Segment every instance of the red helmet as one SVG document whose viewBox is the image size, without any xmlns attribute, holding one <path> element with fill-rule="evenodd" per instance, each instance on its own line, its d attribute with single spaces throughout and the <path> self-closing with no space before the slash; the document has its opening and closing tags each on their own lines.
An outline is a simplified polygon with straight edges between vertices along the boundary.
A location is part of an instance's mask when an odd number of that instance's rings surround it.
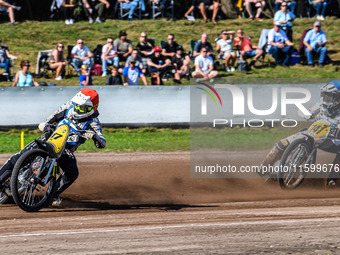
<svg viewBox="0 0 340 255">
<path fill-rule="evenodd" d="M 156 46 L 154 49 L 155 52 L 161 52 L 162 50 L 160 46 Z"/>
<path fill-rule="evenodd" d="M 77 119 L 85 118 L 91 116 L 95 111 L 96 113 L 99 103 L 99 96 L 97 92 L 93 89 L 87 88 L 83 88 L 85 89 L 81 89 L 71 100 L 74 104 L 74 112 L 73 116 Z"/>
</svg>

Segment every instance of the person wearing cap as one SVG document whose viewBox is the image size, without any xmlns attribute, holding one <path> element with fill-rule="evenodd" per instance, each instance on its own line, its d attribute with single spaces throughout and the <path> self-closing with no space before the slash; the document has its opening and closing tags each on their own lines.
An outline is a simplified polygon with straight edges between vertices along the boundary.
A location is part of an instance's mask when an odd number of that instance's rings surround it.
<svg viewBox="0 0 340 255">
<path fill-rule="evenodd" d="M 175 35 L 171 33 L 169 34 L 168 35 L 167 42 L 165 42 L 162 48 L 162 55 L 170 59 L 175 56 L 178 45 L 176 41 L 175 40 Z"/>
<path fill-rule="evenodd" d="M 92 59 L 93 55 L 92 53 L 87 46 L 84 46 L 84 40 L 80 38 L 77 41 L 77 45 L 75 45 L 72 49 L 71 53 L 72 57 L 72 65 L 74 66 L 76 70 L 78 75 L 80 75 L 80 66 L 83 65 L 87 65 L 89 69 L 88 70 L 88 74 L 89 72 L 90 74 L 93 61 Z"/>
<path fill-rule="evenodd" d="M 142 60 L 144 66 L 146 66 L 147 62 L 147 61 L 153 53 L 153 50 L 154 46 L 153 41 L 148 39 L 147 36 L 146 32 L 142 32 L 140 36 L 140 38 L 136 46 L 136 49 L 140 52 Z"/>
<path fill-rule="evenodd" d="M 214 70 L 213 60 L 212 57 L 208 56 L 208 49 L 207 47 L 203 47 L 201 50 L 201 54 L 195 58 L 195 70 L 192 74 L 192 77 L 197 78 L 203 78 L 203 80 L 206 80 L 211 79 L 217 76 L 218 74 L 218 72 Z"/>
<path fill-rule="evenodd" d="M 325 46 L 327 43 L 327 38 L 325 32 L 321 30 L 321 24 L 319 21 L 315 21 L 313 29 L 309 30 L 306 35 L 303 42 L 306 47 L 305 51 L 307 56 L 308 63 L 312 68 L 313 66 L 313 54 L 318 54 L 319 56 L 319 67 L 323 67 L 327 53 L 327 49 Z"/>
<path fill-rule="evenodd" d="M 121 30 L 118 37 L 114 42 L 114 44 L 117 48 L 117 50 L 118 56 L 120 61 L 126 61 L 127 57 L 132 53 L 132 49 L 133 50 L 131 41 L 127 39 L 127 34 L 125 31 Z"/>
<path fill-rule="evenodd" d="M 92 80 L 91 74 L 88 71 L 88 65 L 82 65 L 81 68 L 81 75 L 79 77 L 79 81 L 81 86 L 84 86 L 93 85 Z"/>
<path fill-rule="evenodd" d="M 174 55 L 172 58 L 172 64 L 174 67 L 176 71 L 173 81 L 176 83 L 181 84 L 180 80 L 184 75 L 187 80 L 190 80 L 190 73 L 189 75 L 190 70 L 190 66 L 191 62 L 190 57 L 186 54 L 185 54 L 182 46 L 180 45 L 177 46 L 175 57 Z"/>
<path fill-rule="evenodd" d="M 289 40 L 292 41 L 292 36 L 293 32 L 292 27 L 292 22 L 294 21 L 295 17 L 295 16 L 292 12 L 288 11 L 288 3 L 286 2 L 282 2 L 280 6 L 280 10 L 276 12 L 273 20 L 274 23 L 278 21 L 281 23 L 281 30 L 282 28 L 285 32 Z"/>
<path fill-rule="evenodd" d="M 147 64 L 149 69 L 149 73 L 152 75 L 154 73 L 158 73 L 160 77 L 163 77 L 163 75 L 167 75 L 166 74 L 169 69 L 171 65 L 171 60 L 161 55 L 162 50 L 160 46 L 156 46 L 154 49 L 154 54 L 148 59 Z"/>
<path fill-rule="evenodd" d="M 276 21 L 274 25 L 274 28 L 269 31 L 268 36 L 268 48 L 269 46 L 268 52 L 272 55 L 275 60 L 275 64 L 277 65 L 282 64 L 282 66 L 286 68 L 289 67 L 290 63 L 291 55 L 293 51 L 293 48 L 294 44 L 290 41 L 286 35 L 286 34 L 281 28 L 281 23 L 277 21 Z"/>
<path fill-rule="evenodd" d="M 139 78 L 140 76 L 142 80 L 144 84 L 144 85 L 148 85 L 147 82 L 146 78 L 144 74 L 140 68 L 136 66 L 136 61 L 133 56 L 130 59 L 129 66 L 125 67 L 123 73 L 124 81 L 124 85 L 128 86 L 129 85 L 139 85 Z"/>
<path fill-rule="evenodd" d="M 225 60 L 226 72 L 231 72 L 235 71 L 235 67 L 234 67 L 236 59 L 236 55 L 233 51 L 233 40 L 235 32 L 231 31 L 223 30 L 221 33 L 221 37 L 223 37 L 216 41 L 216 50 L 219 54 L 220 58 L 221 58 Z M 231 66 L 229 69 L 230 63 L 231 61 Z"/>
</svg>

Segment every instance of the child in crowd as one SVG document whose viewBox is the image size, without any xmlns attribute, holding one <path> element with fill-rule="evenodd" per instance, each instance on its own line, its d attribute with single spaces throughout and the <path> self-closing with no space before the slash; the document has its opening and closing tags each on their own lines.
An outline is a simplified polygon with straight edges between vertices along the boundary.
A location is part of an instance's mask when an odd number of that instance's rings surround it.
<svg viewBox="0 0 340 255">
<path fill-rule="evenodd" d="M 123 85 L 123 82 L 121 77 L 118 71 L 118 67 L 117 66 L 113 66 L 111 70 L 111 75 L 108 77 L 105 85 Z"/>
<path fill-rule="evenodd" d="M 79 81 L 81 86 L 84 86 L 93 85 L 92 80 L 91 74 L 88 71 L 89 66 L 87 65 L 82 65 L 81 68 L 81 75 L 79 77 Z"/>
</svg>

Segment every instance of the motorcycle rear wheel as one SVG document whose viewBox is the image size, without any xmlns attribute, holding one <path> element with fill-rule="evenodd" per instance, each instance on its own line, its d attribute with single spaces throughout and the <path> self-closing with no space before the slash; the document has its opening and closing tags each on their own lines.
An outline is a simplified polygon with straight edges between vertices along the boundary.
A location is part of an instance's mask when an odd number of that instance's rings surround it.
<svg viewBox="0 0 340 255">
<path fill-rule="evenodd" d="M 312 147 L 310 143 L 303 138 L 294 141 L 288 146 L 283 154 L 279 164 L 278 181 L 279 184 L 282 189 L 294 189 L 298 187 L 303 181 L 307 173 L 304 170 L 304 165 L 308 162 L 306 162 L 308 158 L 312 151 Z M 309 164 L 314 164 L 316 159 L 316 152 L 308 163 Z"/>
<path fill-rule="evenodd" d="M 44 183 L 47 176 L 43 176 L 40 182 L 37 177 L 36 170 L 43 162 L 44 165 L 48 164 L 47 160 L 48 156 L 44 150 L 38 149 L 33 149 L 28 151 L 21 156 L 16 163 L 12 173 L 11 180 L 11 190 L 13 198 L 16 204 L 23 210 L 29 212 L 34 212 L 39 210 L 49 204 L 54 192 L 56 184 L 56 180 L 55 177 L 49 178 L 45 186 Z M 45 175 L 48 173 L 46 171 Z"/>
</svg>

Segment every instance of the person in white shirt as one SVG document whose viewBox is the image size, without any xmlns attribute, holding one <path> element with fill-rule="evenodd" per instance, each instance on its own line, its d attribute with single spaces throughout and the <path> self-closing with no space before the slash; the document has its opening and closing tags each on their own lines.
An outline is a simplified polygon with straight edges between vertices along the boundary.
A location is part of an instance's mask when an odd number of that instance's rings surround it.
<svg viewBox="0 0 340 255">
<path fill-rule="evenodd" d="M 235 67 L 234 67 L 236 59 L 236 55 L 233 51 L 233 40 L 235 32 L 231 31 L 223 30 L 221 34 L 222 38 L 217 41 L 216 44 L 216 51 L 218 52 L 222 59 L 225 59 L 226 72 L 231 72 L 235 71 Z M 230 63 L 231 61 L 231 66 L 229 69 Z"/>
<path fill-rule="evenodd" d="M 275 64 L 277 65 L 282 64 L 282 66 L 286 68 L 289 67 L 290 63 L 291 55 L 293 51 L 293 47 L 294 45 L 287 37 L 285 33 L 281 28 L 281 23 L 279 22 L 275 22 L 274 27 L 274 28 L 269 31 L 268 36 L 268 48 L 269 46 L 268 52 L 272 55 L 275 60 Z"/>
<path fill-rule="evenodd" d="M 103 70 L 102 77 L 107 76 L 107 67 L 110 63 L 110 65 L 119 66 L 119 58 L 117 52 L 117 48 L 113 43 L 113 38 L 111 37 L 110 36 L 107 40 L 107 44 L 103 46 L 102 51 L 101 60 L 102 58 L 102 66 Z"/>
<path fill-rule="evenodd" d="M 205 80 L 211 79 L 217 76 L 218 74 L 218 72 L 212 69 L 214 68 L 213 62 L 213 59 L 209 56 L 207 55 L 208 51 L 208 48 L 204 47 L 201 50 L 201 54 L 195 58 L 195 70 L 192 74 L 192 77 L 197 78 L 202 78 Z"/>
<path fill-rule="evenodd" d="M 92 72 L 91 71 L 93 61 L 92 59 L 93 55 L 91 51 L 87 48 L 89 47 L 84 46 L 84 42 L 83 39 L 79 38 L 77 41 L 77 45 L 73 47 L 72 52 L 71 50 L 72 60 L 72 65 L 74 66 L 76 70 L 78 75 L 80 75 L 80 67 L 83 65 L 87 65 L 89 66 L 88 73 Z"/>
</svg>

